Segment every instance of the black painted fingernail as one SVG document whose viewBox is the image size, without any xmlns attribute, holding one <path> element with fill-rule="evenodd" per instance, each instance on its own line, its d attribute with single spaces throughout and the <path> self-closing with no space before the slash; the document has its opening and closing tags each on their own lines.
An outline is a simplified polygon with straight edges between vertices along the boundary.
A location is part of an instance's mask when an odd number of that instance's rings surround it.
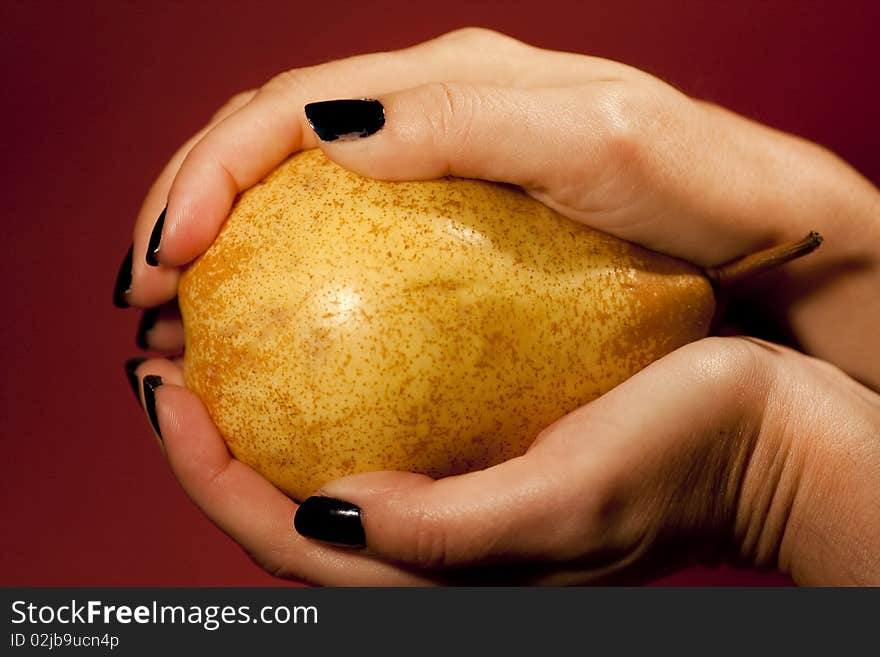
<svg viewBox="0 0 880 657">
<path fill-rule="evenodd" d="M 144 311 L 136 333 L 136 343 L 139 348 L 146 350 L 150 348 L 147 342 L 146 335 L 154 326 L 159 316 L 159 308 L 151 308 Z"/>
<path fill-rule="evenodd" d="M 117 275 L 113 293 L 113 305 L 119 308 L 125 308 L 129 306 L 127 299 L 127 295 L 130 290 L 132 278 L 132 268 L 133 246 L 131 246 L 127 252 L 123 260 Z"/>
<path fill-rule="evenodd" d="M 135 357 L 126 361 L 124 366 L 127 378 L 138 403 L 140 403 L 140 389 L 139 380 L 135 370 L 147 359 L 139 357 Z"/>
<path fill-rule="evenodd" d="M 366 137 L 378 132 L 385 125 L 385 114 L 383 105 L 378 100 L 368 99 L 353 99 L 351 100 L 335 100 L 310 103 L 304 107 L 306 116 L 312 128 L 322 141 L 348 140 Z"/>
<path fill-rule="evenodd" d="M 146 253 L 146 261 L 148 265 L 155 267 L 159 265 L 158 256 L 167 207 L 167 205 L 162 211 L 155 224 L 150 237 Z"/>
<path fill-rule="evenodd" d="M 360 508 L 354 504 L 328 497 L 314 496 L 306 499 L 299 507 L 294 518 L 294 526 L 297 532 L 305 537 L 339 545 L 353 547 L 364 547 L 366 542 L 360 516 Z"/>
<path fill-rule="evenodd" d="M 143 378 L 143 383 L 144 403 L 148 416 L 156 434 L 161 442 L 162 438 L 156 411 L 156 406 L 155 391 L 163 384 L 162 377 L 155 375 L 148 375 Z"/>
</svg>

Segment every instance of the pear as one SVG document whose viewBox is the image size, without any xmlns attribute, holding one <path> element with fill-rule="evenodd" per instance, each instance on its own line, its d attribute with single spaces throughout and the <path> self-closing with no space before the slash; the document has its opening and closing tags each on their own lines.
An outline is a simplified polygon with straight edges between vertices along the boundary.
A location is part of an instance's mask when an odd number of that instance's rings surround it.
<svg viewBox="0 0 880 657">
<path fill-rule="evenodd" d="M 458 179 L 390 183 L 363 178 L 332 163 L 318 149 L 291 156 L 262 182 L 240 196 L 214 244 L 183 273 L 178 291 L 186 338 L 184 373 L 186 385 L 200 396 L 235 457 L 255 469 L 295 499 L 302 500 L 330 480 L 357 472 L 393 469 L 440 477 L 481 469 L 524 453 L 539 432 L 563 415 L 605 393 L 663 355 L 707 335 L 715 310 L 714 284 L 737 268 L 709 272 L 573 222 L 513 187 L 481 181 Z"/>
</svg>

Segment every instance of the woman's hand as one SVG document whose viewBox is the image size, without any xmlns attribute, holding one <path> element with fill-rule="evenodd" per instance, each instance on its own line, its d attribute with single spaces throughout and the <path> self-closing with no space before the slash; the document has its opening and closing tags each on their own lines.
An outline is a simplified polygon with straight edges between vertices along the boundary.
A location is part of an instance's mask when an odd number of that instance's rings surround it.
<svg viewBox="0 0 880 657">
<path fill-rule="evenodd" d="M 437 480 L 409 473 L 383 472 L 356 475 L 330 483 L 319 494 L 348 503 L 344 508 L 306 501 L 296 523 L 314 538 L 366 544 L 366 549 L 335 547 L 301 537 L 292 530 L 297 505 L 249 467 L 233 459 L 199 399 L 183 387 L 179 367 L 163 359 L 147 361 L 136 373 L 162 376 L 163 386 L 153 377 L 144 382 L 145 395 L 172 469 L 193 501 L 271 573 L 328 585 L 477 584 L 569 584 L 643 581 L 687 563 L 729 560 L 748 565 L 782 568 L 803 584 L 880 584 L 880 437 L 880 397 L 826 363 L 768 343 L 743 338 L 709 338 L 684 347 L 653 364 L 602 397 L 563 418 L 541 433 L 526 455 L 479 472 Z"/>
<path fill-rule="evenodd" d="M 650 248 L 703 265 L 717 265 L 735 257 L 818 230 L 826 239 L 820 253 L 761 281 L 760 297 L 789 333 L 809 352 L 831 361 L 875 388 L 880 387 L 880 353 L 865 354 L 862 339 L 880 330 L 880 311 L 875 301 L 880 278 L 880 193 L 845 164 L 816 146 L 690 98 L 648 74 L 608 60 L 538 49 L 486 30 L 464 29 L 402 51 L 366 55 L 283 73 L 256 91 L 237 96 L 170 162 L 148 194 L 134 230 L 132 268 L 121 273 L 128 303 L 149 308 L 174 299 L 179 267 L 194 259 L 214 240 L 237 194 L 255 183 L 292 152 L 317 146 L 343 165 L 372 177 L 391 179 L 429 178 L 450 174 L 514 183 L 569 217 Z M 385 124 L 365 139 L 320 141 L 310 127 L 303 106 L 316 100 L 377 97 L 384 108 Z M 146 263 L 147 250 L 161 265 L 153 268 Z"/>
<path fill-rule="evenodd" d="M 708 266 L 818 229 L 827 239 L 819 253 L 763 279 L 761 293 L 802 345 L 875 387 L 880 387 L 880 354 L 864 348 L 880 326 L 876 289 L 880 288 L 879 194 L 841 161 L 817 147 L 694 100 L 641 71 L 601 59 L 540 50 L 484 30 L 463 30 L 403 51 L 368 55 L 282 74 L 257 91 L 236 98 L 170 162 L 147 197 L 135 228 L 132 258 L 121 272 L 118 300 L 149 308 L 139 331 L 144 345 L 174 353 L 183 346 L 174 301 L 179 266 L 198 256 L 213 241 L 235 197 L 297 149 L 320 146 L 337 162 L 375 178 L 406 179 L 451 174 L 511 182 L 574 219 L 652 248 Z M 334 482 L 321 492 L 360 506 L 367 547 L 363 552 L 330 547 L 299 537 L 290 529 L 296 505 L 265 480 L 230 456 L 200 401 L 183 387 L 178 365 L 157 359 L 140 365 L 136 375 L 161 375 L 142 388 L 165 441 L 169 462 L 195 503 L 272 572 L 327 584 L 461 582 L 548 583 L 637 580 L 689 559 L 737 557 L 760 566 L 777 563 L 803 583 L 878 582 L 878 397 L 831 366 L 783 349 L 740 339 L 711 339 L 687 346 L 544 431 L 527 455 L 482 472 L 436 481 L 400 473 L 374 473 Z M 320 141 L 302 108 L 318 100 L 361 97 L 378 98 L 385 124 L 351 128 L 357 116 L 342 116 L 346 134 L 362 132 L 367 138 Z M 334 106 L 312 105 L 310 113 L 318 132 L 328 138 L 338 131 L 319 116 Z M 306 508 L 299 524 L 313 533 L 331 521 Z"/>
</svg>

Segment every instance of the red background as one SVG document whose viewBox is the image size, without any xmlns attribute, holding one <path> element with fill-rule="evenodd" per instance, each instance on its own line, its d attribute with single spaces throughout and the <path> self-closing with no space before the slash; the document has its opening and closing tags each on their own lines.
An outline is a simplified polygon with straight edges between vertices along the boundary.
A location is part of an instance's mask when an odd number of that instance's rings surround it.
<svg viewBox="0 0 880 657">
<path fill-rule="evenodd" d="M 829 146 L 875 182 L 880 181 L 880 88 L 878 84 L 880 4 L 873 2 L 659 2 L 490 2 L 447 0 L 440 2 L 141 2 L 0 2 L 0 49 L 4 70 L 0 116 L 3 128 L 1 269 L 4 297 L 0 328 L 4 374 L 0 388 L 2 528 L 1 585 L 266 585 L 274 583 L 193 507 L 168 471 L 124 378 L 122 362 L 137 351 L 133 339 L 138 313 L 113 309 L 110 300 L 116 269 L 128 245 L 135 212 L 151 180 L 172 152 L 233 92 L 258 85 L 280 70 L 365 51 L 403 47 L 467 23 L 491 27 L 541 46 L 606 56 L 643 68 L 692 93 Z M 786 584 L 786 577 L 726 569 L 693 569 L 662 580 L 670 584 Z"/>
</svg>

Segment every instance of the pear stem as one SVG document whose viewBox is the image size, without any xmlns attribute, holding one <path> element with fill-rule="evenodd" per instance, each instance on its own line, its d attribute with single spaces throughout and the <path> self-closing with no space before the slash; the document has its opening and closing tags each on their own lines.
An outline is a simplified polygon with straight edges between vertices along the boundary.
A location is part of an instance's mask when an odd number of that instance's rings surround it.
<svg viewBox="0 0 880 657">
<path fill-rule="evenodd" d="M 778 245 L 734 260 L 716 267 L 706 268 L 704 273 L 716 289 L 723 287 L 741 280 L 753 277 L 810 253 L 819 247 L 824 240 L 818 232 L 812 231 L 803 239 Z"/>
</svg>

